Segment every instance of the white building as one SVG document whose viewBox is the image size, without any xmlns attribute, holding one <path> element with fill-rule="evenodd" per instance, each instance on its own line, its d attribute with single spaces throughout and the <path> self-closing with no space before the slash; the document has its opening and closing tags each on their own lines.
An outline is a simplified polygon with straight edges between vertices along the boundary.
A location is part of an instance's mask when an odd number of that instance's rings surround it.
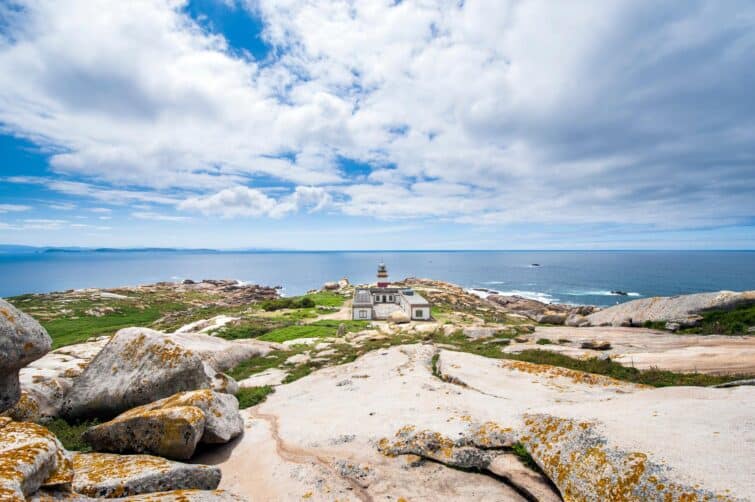
<svg viewBox="0 0 755 502">
<path fill-rule="evenodd" d="M 393 312 L 402 311 L 412 320 L 431 320 L 431 305 L 427 300 L 410 288 L 391 287 L 388 281 L 388 274 L 385 266 L 382 262 L 378 267 L 378 282 L 376 287 L 356 289 L 352 306 L 352 319 L 357 320 L 378 320 L 387 319 Z"/>
</svg>

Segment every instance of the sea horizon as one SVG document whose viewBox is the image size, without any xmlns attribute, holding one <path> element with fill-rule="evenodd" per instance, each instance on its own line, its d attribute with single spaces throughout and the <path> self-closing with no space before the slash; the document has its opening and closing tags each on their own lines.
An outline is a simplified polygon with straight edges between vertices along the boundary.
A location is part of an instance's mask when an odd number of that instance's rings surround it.
<svg viewBox="0 0 755 502">
<path fill-rule="evenodd" d="M 120 249 L 104 248 L 68 250 L 38 248 L 35 252 L 0 253 L 0 271 L 6 279 L 0 287 L 0 296 L 6 297 L 30 293 L 40 293 L 89 288 L 113 288 L 166 281 L 229 279 L 271 286 L 280 286 L 283 295 L 294 296 L 318 288 L 324 283 L 346 277 L 353 283 L 373 282 L 376 264 L 382 261 L 387 264 L 393 281 L 409 277 L 421 277 L 451 282 L 466 288 L 483 289 L 502 294 L 523 296 L 548 303 L 584 304 L 606 306 L 640 298 L 725 290 L 755 290 L 755 251 L 745 250 L 295 250 L 219 250 L 163 248 L 138 248 Z"/>
</svg>

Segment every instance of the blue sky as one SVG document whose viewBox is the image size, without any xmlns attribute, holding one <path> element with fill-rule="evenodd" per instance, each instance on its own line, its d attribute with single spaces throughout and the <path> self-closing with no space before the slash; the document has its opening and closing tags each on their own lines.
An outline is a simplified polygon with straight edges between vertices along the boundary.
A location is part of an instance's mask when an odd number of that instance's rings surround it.
<svg viewBox="0 0 755 502">
<path fill-rule="evenodd" d="M 751 2 L 598 0 L 573 2 L 481 0 L 457 1 L 152 0 L 111 3 L 107 9 L 86 0 L 42 2 L 0 0 L 0 243 L 69 246 L 168 246 L 228 248 L 358 249 L 755 249 L 755 7 Z"/>
</svg>

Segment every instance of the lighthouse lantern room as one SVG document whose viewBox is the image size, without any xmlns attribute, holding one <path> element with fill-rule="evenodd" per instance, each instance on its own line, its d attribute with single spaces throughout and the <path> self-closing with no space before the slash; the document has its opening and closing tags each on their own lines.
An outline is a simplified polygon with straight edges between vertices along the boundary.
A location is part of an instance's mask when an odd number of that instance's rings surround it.
<svg viewBox="0 0 755 502">
<path fill-rule="evenodd" d="M 381 262 L 378 266 L 377 275 L 377 287 L 382 288 L 388 287 L 389 284 L 388 279 L 388 274 L 387 269 L 385 264 Z"/>
</svg>

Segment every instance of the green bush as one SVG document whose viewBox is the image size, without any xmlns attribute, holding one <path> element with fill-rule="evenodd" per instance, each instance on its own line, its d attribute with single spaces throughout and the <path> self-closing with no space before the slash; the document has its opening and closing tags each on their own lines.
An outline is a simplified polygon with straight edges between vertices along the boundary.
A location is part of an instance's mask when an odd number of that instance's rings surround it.
<svg viewBox="0 0 755 502">
<path fill-rule="evenodd" d="M 536 341 L 536 344 L 541 345 L 545 345 L 552 344 L 551 340 L 550 340 L 546 338 L 541 338 Z"/>
<path fill-rule="evenodd" d="M 61 418 L 57 418 L 48 423 L 44 424 L 46 428 L 52 432 L 60 441 L 67 450 L 74 451 L 88 452 L 92 450 L 91 446 L 83 440 L 82 435 L 88 428 L 98 424 L 98 420 L 85 421 L 74 423 L 70 423 Z"/>
</svg>

